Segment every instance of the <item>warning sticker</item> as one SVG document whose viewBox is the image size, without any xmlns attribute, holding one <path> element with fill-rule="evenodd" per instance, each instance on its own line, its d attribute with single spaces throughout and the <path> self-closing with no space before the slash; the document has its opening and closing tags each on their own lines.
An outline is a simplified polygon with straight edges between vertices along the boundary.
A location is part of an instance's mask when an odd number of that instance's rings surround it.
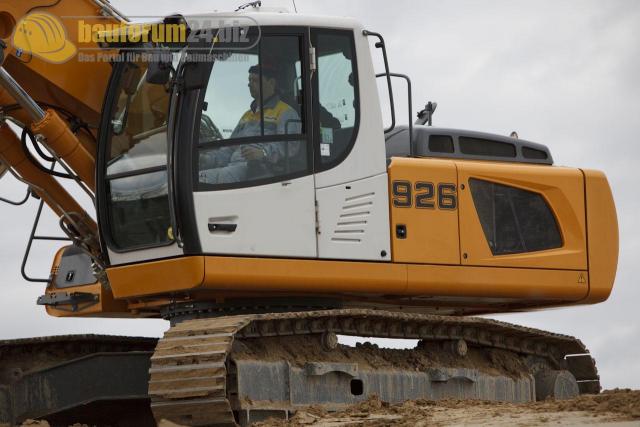
<svg viewBox="0 0 640 427">
<path fill-rule="evenodd" d="M 333 144 L 334 140 L 334 133 L 332 128 L 321 127 L 321 137 L 322 143 L 329 144 Z"/>
</svg>

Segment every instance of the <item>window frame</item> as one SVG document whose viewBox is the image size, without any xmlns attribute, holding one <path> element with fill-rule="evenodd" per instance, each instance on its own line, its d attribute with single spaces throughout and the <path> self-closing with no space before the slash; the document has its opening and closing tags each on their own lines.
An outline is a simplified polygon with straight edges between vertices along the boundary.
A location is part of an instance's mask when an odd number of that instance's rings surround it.
<svg viewBox="0 0 640 427">
<path fill-rule="evenodd" d="M 107 256 L 109 250 L 114 253 L 123 254 L 152 249 L 169 247 L 175 244 L 175 239 L 162 243 L 134 246 L 127 248 L 120 248 L 113 238 L 112 218 L 110 193 L 110 182 L 114 180 L 133 177 L 165 171 L 167 178 L 167 193 L 169 210 L 168 214 L 171 221 L 171 209 L 172 197 L 170 188 L 169 159 L 170 155 L 168 140 L 171 129 L 167 128 L 167 164 L 108 175 L 107 170 L 109 164 L 113 133 L 111 125 L 112 115 L 117 106 L 118 97 L 120 93 L 120 83 L 128 61 L 114 63 L 103 105 L 99 130 L 96 166 L 96 174 L 100 178 L 96 180 L 96 196 L 97 212 L 101 241 L 102 252 Z M 169 120 L 172 113 L 172 103 L 173 89 L 167 94 L 168 100 L 168 107 L 167 116 Z M 128 51 L 121 51 L 121 54 L 126 55 Z"/>
<path fill-rule="evenodd" d="M 354 83 L 355 119 L 351 139 L 342 153 L 337 158 L 330 162 L 323 164 L 321 154 L 321 146 L 322 140 L 320 126 L 320 114 L 314 114 L 312 127 L 314 138 L 313 149 L 315 158 L 318 159 L 316 166 L 313 170 L 316 174 L 330 170 L 340 165 L 349 156 L 353 149 L 359 135 L 361 115 L 360 90 L 359 80 L 358 57 L 358 52 L 356 48 L 354 31 L 349 29 L 341 29 L 319 28 L 315 27 L 310 30 L 312 46 L 318 51 L 318 36 L 323 35 L 336 35 L 345 36 L 349 38 L 353 55 L 351 60 L 353 69 Z M 319 64 L 319 58 L 316 58 L 316 65 L 317 69 L 312 78 L 313 95 L 313 112 L 320 111 Z"/>
<path fill-rule="evenodd" d="M 304 48 L 309 46 L 309 27 L 300 27 L 264 26 L 260 28 L 260 40 L 258 44 L 259 58 L 259 63 L 262 64 L 262 38 L 273 36 L 294 36 L 301 39 L 301 69 L 304 99 L 300 113 L 301 118 L 304 124 L 305 133 L 293 135 L 272 135 L 230 139 L 212 142 L 201 145 L 199 143 L 200 133 L 199 126 L 203 113 L 203 107 L 210 77 L 213 69 L 213 64 L 199 64 L 208 68 L 206 85 L 199 92 L 196 108 L 195 127 L 191 143 L 192 153 L 192 179 L 194 192 L 209 192 L 258 187 L 299 178 L 313 174 L 314 164 L 313 134 L 311 117 L 312 97 L 310 78 L 310 69 L 308 49 Z M 233 183 L 217 184 L 200 183 L 199 171 L 199 155 L 200 151 L 209 147 L 221 148 L 231 146 L 251 144 L 261 144 L 273 142 L 285 142 L 288 141 L 300 141 L 305 144 L 307 153 L 307 166 L 304 170 L 292 173 Z"/>
</svg>

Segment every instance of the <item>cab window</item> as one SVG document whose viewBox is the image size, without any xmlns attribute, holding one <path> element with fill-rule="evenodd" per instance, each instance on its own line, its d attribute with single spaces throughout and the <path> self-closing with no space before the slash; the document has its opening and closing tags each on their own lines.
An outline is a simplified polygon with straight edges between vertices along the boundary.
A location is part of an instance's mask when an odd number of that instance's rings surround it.
<svg viewBox="0 0 640 427">
<path fill-rule="evenodd" d="M 109 139 L 106 156 L 106 170 L 107 222 L 109 227 L 108 242 L 112 250 L 127 251 L 172 244 L 167 178 L 167 128 L 170 93 L 165 86 L 146 83 L 146 78 L 148 63 L 140 61 L 121 64 L 119 79 L 115 84 L 115 95 L 106 129 Z"/>
<path fill-rule="evenodd" d="M 359 111 L 357 73 L 353 36 L 351 32 L 343 31 L 323 31 L 317 30 L 315 34 L 314 44 L 316 48 L 317 62 L 317 68 L 316 89 L 318 94 L 316 106 L 316 126 L 319 137 L 319 146 L 320 170 L 326 170 L 340 163 L 349 153 L 355 141 L 359 120 Z"/>
<path fill-rule="evenodd" d="M 551 209 L 545 200 L 540 194 L 512 187 L 478 179 L 470 179 L 469 183 L 474 203 L 486 238 L 493 255 L 503 255 L 516 254 L 561 248 L 563 244 L 560 228 Z"/>
<path fill-rule="evenodd" d="M 243 187 L 264 184 L 302 175 L 310 171 L 310 163 L 304 109 L 304 76 L 302 56 L 302 37 L 295 35 L 263 35 L 259 43 L 250 50 L 230 50 L 218 52 L 213 65 L 202 104 L 197 145 L 197 180 L 200 190 L 213 190 Z"/>
</svg>

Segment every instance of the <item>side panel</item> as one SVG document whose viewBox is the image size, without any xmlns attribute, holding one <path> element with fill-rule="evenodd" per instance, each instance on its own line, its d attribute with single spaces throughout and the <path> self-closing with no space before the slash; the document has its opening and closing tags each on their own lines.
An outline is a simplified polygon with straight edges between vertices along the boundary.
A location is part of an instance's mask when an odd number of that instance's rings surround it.
<svg viewBox="0 0 640 427">
<path fill-rule="evenodd" d="M 457 183 L 456 165 L 453 161 L 432 159 L 416 159 L 394 158 L 389 168 L 389 175 L 391 214 L 392 249 L 394 262 L 425 264 L 460 264 L 459 228 L 457 202 L 455 202 Z M 406 234 L 404 238 L 398 231 L 398 227 L 404 227 Z"/>
<path fill-rule="evenodd" d="M 587 270 L 586 221 L 585 215 L 584 180 L 581 170 L 558 167 L 519 165 L 484 162 L 474 162 L 458 161 L 457 165 L 459 174 L 460 236 L 462 259 L 462 265 L 573 270 Z M 562 247 L 555 249 L 506 255 L 494 256 L 482 227 L 469 183 L 470 179 L 477 179 L 539 194 L 548 205 L 556 219 L 562 238 Z"/>
<path fill-rule="evenodd" d="M 387 182 L 387 175 L 383 174 L 376 177 L 337 186 L 321 189 L 316 192 L 319 225 L 318 230 L 318 258 L 329 259 L 385 261 L 391 260 Z"/>
<path fill-rule="evenodd" d="M 588 294 L 588 280 L 575 286 L 566 286 L 578 282 L 580 277 L 588 278 L 588 272 L 535 269 L 476 267 L 360 262 L 284 259 L 221 257 L 208 256 L 183 258 L 107 269 L 115 298 L 126 298 L 208 290 L 214 292 L 217 299 L 244 293 L 271 297 L 291 295 L 350 296 L 355 301 L 355 295 L 372 298 L 420 297 L 435 300 L 445 298 L 459 298 L 458 303 L 465 301 L 468 307 L 485 307 L 488 299 L 511 299 L 513 303 L 534 307 L 537 302 L 562 301 L 578 301 Z M 428 300 L 404 301 L 406 307 L 429 306 Z M 495 312 L 504 311 L 498 307 Z"/>
<path fill-rule="evenodd" d="M 604 301 L 609 297 L 615 280 L 619 251 L 619 234 L 616 208 L 609 184 L 603 173 L 595 171 L 585 170 L 588 234 L 590 285 L 589 297 L 584 303 L 596 303 Z"/>
<path fill-rule="evenodd" d="M 233 254 L 237 255 L 306 258 L 315 258 L 317 254 L 315 224 L 314 176 L 309 176 L 298 179 L 263 186 L 211 192 L 197 192 L 193 195 L 196 217 L 196 224 L 203 252 L 207 254 Z"/>
<path fill-rule="evenodd" d="M 204 280 L 205 266 L 204 257 L 190 257 L 178 258 L 119 267 L 107 268 L 107 275 L 115 298 L 118 299 L 157 294 L 172 294 L 176 292 L 192 290 L 201 286 Z"/>
<path fill-rule="evenodd" d="M 311 260 L 291 260 L 281 259 L 217 257 L 207 256 L 205 260 L 205 275 L 204 288 L 217 291 L 236 292 L 258 292 L 262 295 L 270 291 L 272 297 L 277 292 L 309 293 L 315 295 L 338 295 L 348 293 L 355 293 L 372 297 L 382 295 L 405 295 L 407 287 L 407 266 L 389 263 L 355 262 Z"/>
<path fill-rule="evenodd" d="M 576 301 L 584 298 L 588 291 L 588 275 L 586 271 L 577 271 L 542 269 L 442 266 L 420 265 L 408 265 L 408 292 L 412 295 L 418 295 L 422 297 L 448 297 L 469 298 L 468 306 L 482 305 L 482 301 L 474 299 L 485 298 L 501 298 L 517 300 L 517 303 L 533 307 L 537 301 Z"/>
</svg>

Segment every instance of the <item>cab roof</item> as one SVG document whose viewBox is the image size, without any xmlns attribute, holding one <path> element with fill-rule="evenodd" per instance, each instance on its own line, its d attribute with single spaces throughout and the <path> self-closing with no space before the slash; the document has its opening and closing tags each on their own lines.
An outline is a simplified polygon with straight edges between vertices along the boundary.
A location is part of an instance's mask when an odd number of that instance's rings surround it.
<svg viewBox="0 0 640 427">
<path fill-rule="evenodd" d="M 307 15 L 288 12 L 284 9 L 249 8 L 242 11 L 232 12 L 218 12 L 184 16 L 191 27 L 200 28 L 217 28 L 217 24 L 224 22 L 229 26 L 273 26 L 314 27 L 359 30 L 363 29 L 362 25 L 355 19 L 346 17 L 324 16 L 320 15 Z"/>
</svg>

